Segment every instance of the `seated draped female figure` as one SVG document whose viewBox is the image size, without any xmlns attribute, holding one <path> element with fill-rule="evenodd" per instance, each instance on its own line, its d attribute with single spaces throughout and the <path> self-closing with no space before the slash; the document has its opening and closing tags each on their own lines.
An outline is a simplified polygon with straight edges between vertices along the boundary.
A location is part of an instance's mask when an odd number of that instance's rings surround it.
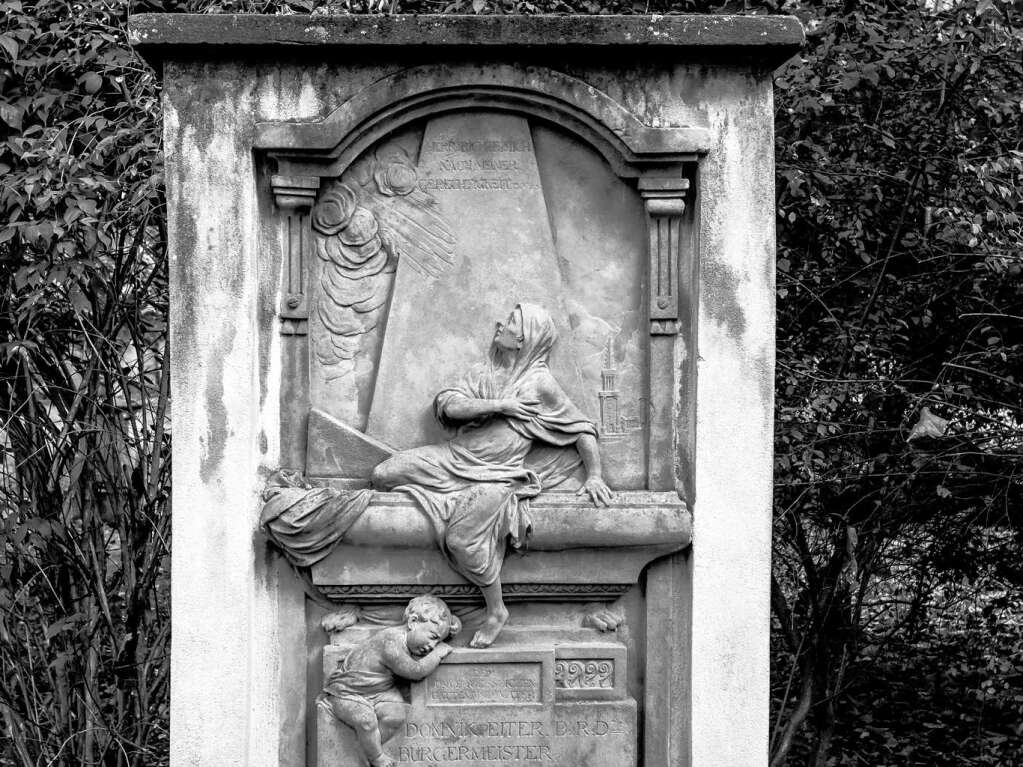
<svg viewBox="0 0 1023 767">
<path fill-rule="evenodd" d="M 524 544 L 529 529 L 528 504 L 541 490 L 563 482 L 582 464 L 587 478 L 577 494 L 587 494 L 595 505 L 607 505 L 612 495 L 602 478 L 596 427 L 570 400 L 549 370 L 548 361 L 558 335 L 552 317 L 540 306 L 524 303 L 516 305 L 505 323 L 497 323 L 488 362 L 469 371 L 456 385 L 438 392 L 433 403 L 435 415 L 444 426 L 458 430 L 453 438 L 444 443 L 401 451 L 377 466 L 372 477 L 376 489 L 404 491 L 413 497 L 432 522 L 442 550 L 453 567 L 481 589 L 486 605 L 486 618 L 469 645 L 475 648 L 491 645 L 508 619 L 500 576 L 507 543 L 515 547 Z"/>
</svg>

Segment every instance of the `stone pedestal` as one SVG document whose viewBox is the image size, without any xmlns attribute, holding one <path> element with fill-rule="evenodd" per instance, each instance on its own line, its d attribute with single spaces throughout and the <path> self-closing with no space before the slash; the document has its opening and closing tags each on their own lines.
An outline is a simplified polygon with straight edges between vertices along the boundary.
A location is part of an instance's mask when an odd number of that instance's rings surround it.
<svg viewBox="0 0 1023 767">
<path fill-rule="evenodd" d="M 384 748 L 398 763 L 458 767 L 485 767 L 496 764 L 523 767 L 535 765 L 585 765 L 589 767 L 634 767 L 637 763 L 637 705 L 625 689 L 627 649 L 622 643 L 607 641 L 528 644 L 528 640 L 503 644 L 500 649 L 455 650 L 431 677 L 412 684 L 405 726 Z M 317 709 L 318 767 L 367 765 L 350 728 L 337 721 L 324 706 Z M 323 673 L 327 676 L 352 648 L 352 643 L 329 646 L 323 654 Z M 347 641 L 358 642 L 361 633 L 355 630 Z"/>
<path fill-rule="evenodd" d="M 407 727 L 388 747 L 399 762 L 450 765 L 531 764 L 666 767 L 755 767 L 766 764 L 772 456 L 774 188 L 771 71 L 802 45 L 800 24 L 786 17 L 498 17 L 140 15 L 130 21 L 132 41 L 162 72 L 170 256 L 174 515 L 171 767 L 305 767 L 360 764 L 351 731 L 316 708 L 316 698 L 345 644 L 401 620 L 402 604 L 417 593 L 443 595 L 468 626 L 444 665 L 407 691 Z M 283 467 L 345 492 L 367 487 L 374 467 L 397 451 L 449 438 L 433 412 L 432 395 L 486 357 L 495 326 L 519 302 L 543 305 L 561 336 L 547 362 L 576 420 L 595 424 L 604 478 L 616 495 L 607 509 L 576 495 L 580 476 L 564 476 L 532 501 L 533 541 L 503 564 L 510 621 L 491 649 L 465 647 L 480 614 L 478 591 L 439 554 L 437 531 L 409 495 L 378 495 L 331 555 L 298 578 L 259 530 L 260 491 L 271 472 Z M 337 608 L 359 617 L 331 643 L 319 620 Z M 552 457 L 536 449 L 521 467 L 540 473 Z"/>
</svg>

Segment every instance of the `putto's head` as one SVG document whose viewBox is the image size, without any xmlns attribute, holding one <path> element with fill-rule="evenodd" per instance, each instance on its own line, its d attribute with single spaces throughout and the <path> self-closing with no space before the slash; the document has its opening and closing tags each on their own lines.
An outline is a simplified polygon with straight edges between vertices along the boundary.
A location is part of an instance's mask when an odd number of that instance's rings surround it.
<svg viewBox="0 0 1023 767">
<path fill-rule="evenodd" d="M 457 617 L 453 616 L 445 603 L 437 597 L 427 595 L 412 599 L 406 607 L 404 615 L 408 633 L 405 641 L 411 654 L 421 657 L 427 655 L 442 641 L 457 634 L 461 629 L 461 622 Z"/>
</svg>

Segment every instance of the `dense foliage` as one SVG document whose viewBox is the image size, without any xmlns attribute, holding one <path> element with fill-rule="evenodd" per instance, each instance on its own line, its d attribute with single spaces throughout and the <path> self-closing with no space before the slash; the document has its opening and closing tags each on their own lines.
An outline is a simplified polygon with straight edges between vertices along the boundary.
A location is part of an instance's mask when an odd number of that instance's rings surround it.
<svg viewBox="0 0 1023 767">
<path fill-rule="evenodd" d="M 776 77 L 779 242 L 774 615 L 777 623 L 777 722 L 773 745 L 774 765 L 795 760 L 811 764 L 1015 764 L 1023 757 L 1023 655 L 1023 572 L 1019 567 L 1023 529 L 1023 297 L 1020 183 L 1023 178 L 1023 17 L 1010 4 L 979 1 L 943 5 L 888 2 L 826 3 L 803 12 L 811 43 L 805 56 Z"/>
<path fill-rule="evenodd" d="M 0 765 L 159 764 L 166 752 L 169 619 L 167 598 L 169 448 L 164 344 L 167 306 L 159 148 L 160 126 L 154 76 L 124 44 L 123 9 L 74 5 L 67 2 L 3 0 L 0 4 L 0 337 L 0 653 Z"/>
<path fill-rule="evenodd" d="M 1014 765 L 1023 761 L 1023 459 L 1023 332 L 1023 240 L 1020 193 L 1023 170 L 1023 18 L 1019 4 L 1000 0 L 748 0 L 744 2 L 593 0 L 146 0 L 130 10 L 289 12 L 795 12 L 808 28 L 808 47 L 776 77 L 779 253 L 774 618 L 773 765 Z M 0 492 L 0 765 L 159 765 L 166 761 L 169 503 L 166 344 L 166 279 L 157 80 L 125 44 L 126 1 L 0 0 L 0 444 L 3 459 Z"/>
</svg>

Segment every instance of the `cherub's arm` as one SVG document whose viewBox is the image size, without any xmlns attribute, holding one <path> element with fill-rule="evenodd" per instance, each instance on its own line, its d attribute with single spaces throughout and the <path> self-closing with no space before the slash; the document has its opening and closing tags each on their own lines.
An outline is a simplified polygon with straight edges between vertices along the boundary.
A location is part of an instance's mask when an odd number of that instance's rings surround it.
<svg viewBox="0 0 1023 767">
<path fill-rule="evenodd" d="M 383 650 L 383 660 L 385 665 L 398 676 L 410 680 L 420 680 L 432 673 L 451 650 L 447 644 L 441 642 L 428 654 L 422 658 L 417 659 L 410 654 L 407 648 L 403 633 L 387 637 Z"/>
</svg>

